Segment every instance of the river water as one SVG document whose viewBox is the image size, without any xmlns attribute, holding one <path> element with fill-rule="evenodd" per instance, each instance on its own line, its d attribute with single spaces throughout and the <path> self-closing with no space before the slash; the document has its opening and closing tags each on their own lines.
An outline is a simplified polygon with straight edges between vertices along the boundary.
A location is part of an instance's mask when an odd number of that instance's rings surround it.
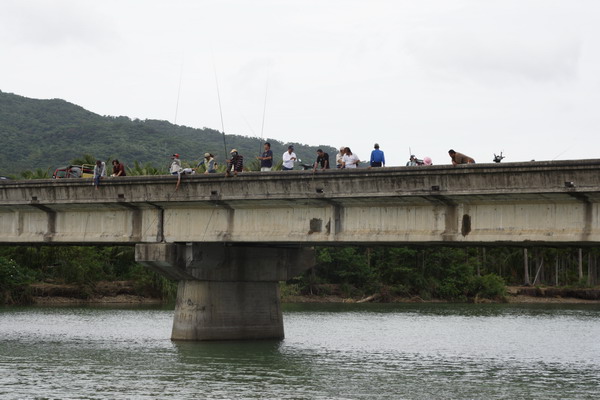
<svg viewBox="0 0 600 400">
<path fill-rule="evenodd" d="M 173 313 L 171 308 L 58 307 L 0 308 L 0 399 L 371 399 L 600 399 L 600 305 L 416 304 L 357 305 L 346 304 L 324 305 L 305 304 L 284 306 L 285 341 L 176 343 L 169 340 Z"/>
</svg>

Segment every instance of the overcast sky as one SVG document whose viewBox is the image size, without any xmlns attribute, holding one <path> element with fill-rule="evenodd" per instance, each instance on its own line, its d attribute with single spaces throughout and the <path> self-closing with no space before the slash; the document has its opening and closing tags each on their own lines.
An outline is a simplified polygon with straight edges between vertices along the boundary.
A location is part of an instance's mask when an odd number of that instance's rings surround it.
<svg viewBox="0 0 600 400">
<path fill-rule="evenodd" d="M 600 149 L 600 1 L 590 0 L 412 0 L 337 0 L 223 0 L 165 1 L 135 0 L 68 1 L 0 0 L 0 90 L 34 98 L 61 98 L 99 114 L 144 119 L 161 119 L 192 127 L 221 129 L 216 80 L 218 76 L 225 132 L 274 139 L 317 145 L 350 146 L 363 160 L 368 158 L 374 142 L 379 142 L 389 165 L 405 165 L 410 149 L 419 157 L 430 156 L 435 164 L 449 164 L 448 149 L 452 148 L 475 158 L 477 162 L 490 162 L 494 154 L 504 150 L 506 161 L 599 158 Z M 265 97 L 264 130 L 262 126 Z"/>
</svg>

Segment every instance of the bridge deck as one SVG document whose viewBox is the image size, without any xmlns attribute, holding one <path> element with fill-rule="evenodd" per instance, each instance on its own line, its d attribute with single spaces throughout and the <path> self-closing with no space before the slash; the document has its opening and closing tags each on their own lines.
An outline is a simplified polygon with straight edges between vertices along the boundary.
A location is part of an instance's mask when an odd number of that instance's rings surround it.
<svg viewBox="0 0 600 400">
<path fill-rule="evenodd" d="M 384 244 L 429 243 L 463 244 L 531 241 L 541 243 L 600 243 L 600 160 L 568 161 L 387 168 L 325 171 L 245 172 L 236 177 L 227 178 L 219 174 L 183 176 L 179 190 L 175 190 L 176 176 L 143 176 L 105 179 L 96 191 L 89 179 L 6 181 L 0 184 L 0 243 L 76 243 L 207 242 L 293 244 L 379 243 Z M 564 182 L 573 182 L 570 188 Z"/>
</svg>

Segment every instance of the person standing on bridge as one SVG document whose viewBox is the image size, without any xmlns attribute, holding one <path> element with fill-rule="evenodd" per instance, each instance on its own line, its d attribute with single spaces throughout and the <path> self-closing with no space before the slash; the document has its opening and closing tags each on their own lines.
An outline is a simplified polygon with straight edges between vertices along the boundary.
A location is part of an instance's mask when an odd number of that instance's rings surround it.
<svg viewBox="0 0 600 400">
<path fill-rule="evenodd" d="M 336 168 L 340 169 L 343 168 L 343 158 L 345 154 L 345 146 L 341 146 L 343 147 L 340 147 L 339 151 L 336 155 Z"/>
<path fill-rule="evenodd" d="M 359 157 L 355 154 L 354 155 L 349 147 L 345 147 L 345 152 L 342 163 L 342 168 L 357 168 L 358 164 L 360 161 Z"/>
<path fill-rule="evenodd" d="M 261 171 L 264 172 L 272 171 L 273 153 L 271 149 L 271 145 L 269 142 L 265 142 L 267 143 L 264 143 L 264 151 L 261 156 L 256 158 L 261 161 L 260 162 Z"/>
<path fill-rule="evenodd" d="M 294 162 L 297 161 L 297 157 L 295 153 L 294 152 L 294 147 L 293 145 L 289 145 L 287 151 L 282 155 L 283 161 L 282 170 L 293 170 L 294 166 Z"/>
<path fill-rule="evenodd" d="M 233 176 L 237 176 L 238 172 L 242 172 L 243 170 L 243 156 L 238 153 L 237 149 L 232 149 L 230 153 L 232 157 L 231 159 L 227 160 L 228 165 L 226 173 L 226 176 L 231 176 L 231 171 L 233 171 Z"/>
<path fill-rule="evenodd" d="M 379 149 L 379 145 L 380 144 L 376 143 L 374 145 L 374 149 L 371 153 L 370 163 L 370 167 L 384 167 L 385 165 L 385 161 L 384 152 Z"/>
<path fill-rule="evenodd" d="M 451 148 L 448 152 L 448 153 L 452 161 L 453 166 L 455 166 L 461 164 L 468 164 L 475 163 L 474 159 L 461 153 L 456 152 L 452 149 Z"/>
<path fill-rule="evenodd" d="M 94 165 L 93 179 L 93 183 L 95 187 L 97 191 L 99 186 L 102 178 L 106 177 L 106 167 L 105 162 L 101 161 L 102 160 L 97 160 L 95 166 Z"/>
</svg>

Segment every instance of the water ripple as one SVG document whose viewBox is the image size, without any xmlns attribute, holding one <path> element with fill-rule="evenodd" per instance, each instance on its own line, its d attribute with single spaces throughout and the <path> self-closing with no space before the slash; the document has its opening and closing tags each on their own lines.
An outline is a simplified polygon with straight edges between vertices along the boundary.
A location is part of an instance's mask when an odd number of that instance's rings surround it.
<svg viewBox="0 0 600 400">
<path fill-rule="evenodd" d="M 56 308 L 0 308 L 0 399 L 157 399 L 272 399 L 503 399 L 508 398 L 587 399 L 600 397 L 600 310 L 596 307 L 542 307 L 450 305 L 316 306 L 289 306 L 284 313 L 286 337 L 283 341 L 185 343 L 169 341 L 173 311 L 160 309 Z"/>
</svg>

